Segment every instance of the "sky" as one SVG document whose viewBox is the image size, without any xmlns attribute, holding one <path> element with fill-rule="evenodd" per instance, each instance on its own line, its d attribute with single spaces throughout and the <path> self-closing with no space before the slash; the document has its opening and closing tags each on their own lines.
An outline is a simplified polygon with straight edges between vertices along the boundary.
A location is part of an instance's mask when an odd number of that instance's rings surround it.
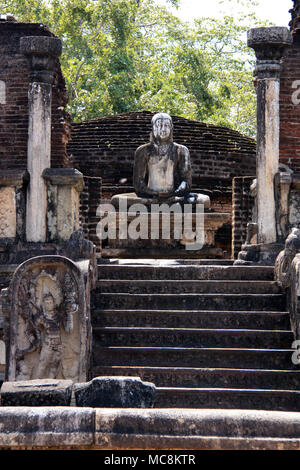
<svg viewBox="0 0 300 470">
<path fill-rule="evenodd" d="M 292 0 L 258 0 L 259 5 L 256 9 L 256 15 L 258 18 L 267 19 L 277 26 L 287 26 L 291 18 L 289 11 L 293 6 Z M 209 16 L 217 17 L 221 15 L 220 8 L 218 4 L 218 0 L 181 0 L 181 7 L 173 12 L 178 15 L 183 21 L 192 21 L 194 17 Z M 224 0 L 222 8 L 223 11 L 228 14 L 232 14 L 236 13 L 232 9 L 231 2 Z M 165 0 L 157 0 L 157 3 L 165 4 Z"/>
</svg>

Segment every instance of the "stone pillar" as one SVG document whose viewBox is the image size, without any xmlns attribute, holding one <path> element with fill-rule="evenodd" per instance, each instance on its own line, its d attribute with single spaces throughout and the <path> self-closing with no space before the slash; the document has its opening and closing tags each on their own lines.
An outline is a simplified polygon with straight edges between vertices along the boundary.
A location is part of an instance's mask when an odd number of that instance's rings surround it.
<svg viewBox="0 0 300 470">
<path fill-rule="evenodd" d="M 70 168 L 47 168 L 43 173 L 43 177 L 47 184 L 48 211 L 47 212 L 47 241 L 52 242 L 64 242 L 70 239 L 73 232 L 79 229 L 79 198 L 84 186 L 83 175 L 78 170 Z"/>
<path fill-rule="evenodd" d="M 279 87 L 280 72 L 281 68 L 280 63 L 285 47 L 292 43 L 292 37 L 288 29 L 284 27 L 261 27 L 252 29 L 248 33 L 248 46 L 255 50 L 257 61 L 255 72 L 255 77 L 257 93 L 257 213 L 258 235 L 258 244 L 273 244 L 277 242 L 276 219 L 276 212 L 274 179 L 275 175 L 278 171 L 279 161 L 279 132 L 280 128 L 279 111 Z"/>
<path fill-rule="evenodd" d="M 51 166 L 51 108 L 53 76 L 57 57 L 61 54 L 62 46 L 60 40 L 56 38 L 43 36 L 33 36 L 31 37 L 22 37 L 20 43 L 21 52 L 29 58 L 31 70 L 28 97 L 29 118 L 28 139 L 28 147 L 27 168 L 30 175 L 30 184 L 28 188 L 27 198 L 26 219 L 26 237 L 28 242 L 46 242 L 46 236 L 47 192 L 45 182 L 42 176 L 43 171 Z"/>
</svg>

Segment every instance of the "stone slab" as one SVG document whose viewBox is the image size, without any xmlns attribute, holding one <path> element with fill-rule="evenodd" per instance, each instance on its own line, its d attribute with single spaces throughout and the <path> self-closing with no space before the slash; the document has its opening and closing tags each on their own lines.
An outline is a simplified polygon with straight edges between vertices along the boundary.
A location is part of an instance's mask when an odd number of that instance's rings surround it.
<svg viewBox="0 0 300 470">
<path fill-rule="evenodd" d="M 149 408 L 153 407 L 156 387 L 152 383 L 146 382 L 142 382 L 139 377 L 97 377 L 87 383 L 79 384 L 74 384 L 74 389 L 76 405 L 80 407 L 89 406 L 89 407 L 130 408 Z"/>
<path fill-rule="evenodd" d="M 1 187 L 0 190 L 0 238 L 14 238 L 16 235 L 17 223 L 16 204 L 16 200 L 15 187 Z"/>
<path fill-rule="evenodd" d="M 0 411 L 0 450 L 39 449 L 63 449 L 120 450 L 124 449 L 145 450 L 178 450 L 183 449 L 192 450 L 300 450 L 300 413 L 253 410 L 178 410 L 170 409 L 158 410 L 117 409 L 58 407 L 2 407 Z"/>
<path fill-rule="evenodd" d="M 1 406 L 70 406 L 71 402 L 73 382 L 69 380 L 41 379 L 36 380 L 9 382 L 4 382 L 1 388 Z"/>
<path fill-rule="evenodd" d="M 62 448 L 74 447 L 79 448 L 92 445 L 94 438 L 94 426 L 95 418 L 93 409 L 89 408 L 57 407 L 2 407 L 0 410 L 0 448 L 18 449 L 31 448 Z"/>
<path fill-rule="evenodd" d="M 96 409 L 95 446 L 104 449 L 207 449 L 213 450 L 238 449 L 243 450 L 266 449 L 300 449 L 300 420 L 299 413 L 294 413 L 254 410 L 176 410 L 172 409 L 144 410 L 118 410 Z"/>
</svg>

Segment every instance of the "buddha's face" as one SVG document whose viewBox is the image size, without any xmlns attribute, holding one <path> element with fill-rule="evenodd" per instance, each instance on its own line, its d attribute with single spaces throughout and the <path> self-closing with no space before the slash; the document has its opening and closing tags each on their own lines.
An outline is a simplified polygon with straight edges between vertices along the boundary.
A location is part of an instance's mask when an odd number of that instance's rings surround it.
<svg viewBox="0 0 300 470">
<path fill-rule="evenodd" d="M 55 316 L 55 306 L 53 297 L 49 295 L 48 295 L 44 297 L 44 303 L 43 301 L 44 307 L 44 311 L 47 317 L 50 318 L 54 318 Z"/>
<path fill-rule="evenodd" d="M 172 125 L 170 120 L 166 118 L 161 118 L 156 120 L 153 124 L 153 134 L 156 139 L 160 139 L 161 141 L 165 141 L 169 140 L 171 135 L 172 129 Z"/>
</svg>

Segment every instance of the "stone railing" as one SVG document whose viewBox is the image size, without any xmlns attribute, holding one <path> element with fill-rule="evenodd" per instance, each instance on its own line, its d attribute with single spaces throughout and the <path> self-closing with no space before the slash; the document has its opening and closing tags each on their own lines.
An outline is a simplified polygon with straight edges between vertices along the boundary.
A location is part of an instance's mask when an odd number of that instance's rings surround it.
<svg viewBox="0 0 300 470">
<path fill-rule="evenodd" d="M 286 240 L 284 250 L 281 251 L 278 256 L 275 263 L 275 281 L 286 291 L 287 297 L 287 308 L 290 314 L 292 329 L 296 340 L 300 339 L 300 228 L 293 228 Z"/>
</svg>

